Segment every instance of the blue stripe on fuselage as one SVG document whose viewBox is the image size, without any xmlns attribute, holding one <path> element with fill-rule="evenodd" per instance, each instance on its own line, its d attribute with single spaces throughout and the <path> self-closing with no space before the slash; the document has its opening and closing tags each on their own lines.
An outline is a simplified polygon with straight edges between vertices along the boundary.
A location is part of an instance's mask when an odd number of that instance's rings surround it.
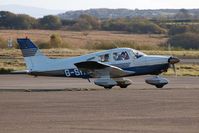
<svg viewBox="0 0 199 133">
<path fill-rule="evenodd" d="M 145 75 L 150 74 L 155 75 L 153 74 L 158 74 L 162 73 L 162 72 L 167 70 L 169 68 L 169 64 L 156 64 L 158 65 L 144 66 L 131 67 L 125 68 L 121 68 L 124 70 L 136 72 L 131 76 Z M 66 77 L 80 77 L 78 78 L 83 77 L 81 78 L 91 77 L 88 74 L 84 73 L 77 69 L 69 69 L 65 70 L 65 73 Z"/>
<path fill-rule="evenodd" d="M 135 67 L 125 68 L 122 70 L 133 71 L 136 73 L 133 75 L 139 75 L 154 74 L 159 74 L 163 72 L 164 71 L 165 71 L 169 68 L 169 64 L 156 64 L 158 65 L 144 66 L 139 66 Z"/>
<path fill-rule="evenodd" d="M 34 72 L 30 73 L 31 75 L 44 76 L 48 76 L 65 77 L 82 78 L 92 78 L 92 76 L 85 72 L 83 72 L 76 68 L 73 68 L 69 69 L 53 71 L 38 72 Z M 131 75 L 126 75 L 128 76 L 132 76 L 145 75 L 149 74 L 153 75 L 162 73 L 162 72 L 167 70 L 169 68 L 169 64 L 158 64 L 160 65 L 145 66 L 141 66 L 133 67 L 123 68 L 123 70 L 132 71 L 135 73 Z"/>
</svg>

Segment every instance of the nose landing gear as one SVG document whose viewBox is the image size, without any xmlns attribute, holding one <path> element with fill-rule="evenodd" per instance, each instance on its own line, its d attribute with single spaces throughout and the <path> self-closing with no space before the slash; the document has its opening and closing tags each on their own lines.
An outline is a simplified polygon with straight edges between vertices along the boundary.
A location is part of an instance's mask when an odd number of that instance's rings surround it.
<svg viewBox="0 0 199 133">
<path fill-rule="evenodd" d="M 167 83 L 168 85 L 168 80 L 165 78 L 163 78 L 159 76 L 154 76 L 156 77 L 148 78 L 144 81 L 148 84 L 156 86 L 158 88 L 163 88 Z"/>
</svg>

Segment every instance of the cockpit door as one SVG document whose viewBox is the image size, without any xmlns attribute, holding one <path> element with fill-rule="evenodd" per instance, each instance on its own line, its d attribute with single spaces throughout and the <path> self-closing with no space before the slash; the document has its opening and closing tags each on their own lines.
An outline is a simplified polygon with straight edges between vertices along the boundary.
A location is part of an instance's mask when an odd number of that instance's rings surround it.
<svg viewBox="0 0 199 133">
<path fill-rule="evenodd" d="M 111 65 L 116 66 L 120 68 L 126 68 L 130 67 L 132 57 L 128 51 L 126 50 L 123 50 L 119 51 L 113 51 L 112 54 L 112 61 Z"/>
</svg>

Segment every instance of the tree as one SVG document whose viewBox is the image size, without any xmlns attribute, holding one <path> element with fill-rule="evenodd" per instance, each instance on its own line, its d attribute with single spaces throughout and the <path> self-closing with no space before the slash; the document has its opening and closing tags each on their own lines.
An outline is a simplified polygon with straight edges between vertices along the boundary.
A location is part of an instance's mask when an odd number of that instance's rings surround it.
<svg viewBox="0 0 199 133">
<path fill-rule="evenodd" d="M 30 29 L 34 27 L 36 27 L 37 23 L 37 20 L 36 19 L 31 17 L 27 15 L 19 14 L 21 15 L 16 15 L 16 17 L 15 17 L 13 25 L 14 25 L 15 29 Z"/>
<path fill-rule="evenodd" d="M 187 49 L 199 49 L 199 35 L 194 33 L 185 33 L 181 34 L 178 34 L 170 37 L 169 41 L 168 42 L 172 45 L 170 46 L 175 47 Z"/>
<path fill-rule="evenodd" d="M 132 33 L 147 34 L 161 34 L 166 32 L 164 29 L 155 24 L 151 22 L 135 22 L 131 24 L 130 23 L 128 30 L 128 31 Z"/>
<path fill-rule="evenodd" d="M 112 20 L 104 21 L 102 24 L 102 29 L 104 30 L 119 31 L 127 31 L 129 22 L 125 19 L 115 19 L 117 20 Z"/>
<path fill-rule="evenodd" d="M 97 18 L 92 16 L 86 15 L 81 15 L 77 21 L 72 27 L 73 30 L 96 30 L 100 29 L 101 25 L 100 20 Z"/>
<path fill-rule="evenodd" d="M 173 17 L 176 19 L 184 20 L 191 19 L 192 15 L 191 17 L 191 14 L 189 14 L 189 11 L 185 9 L 180 9 L 179 12 Z"/>
<path fill-rule="evenodd" d="M 40 28 L 49 29 L 54 30 L 59 29 L 62 25 L 62 23 L 59 17 L 51 15 L 47 15 L 49 16 L 44 16 L 43 18 L 39 19 L 39 22 Z"/>
<path fill-rule="evenodd" d="M 50 47 L 53 48 L 57 48 L 62 47 L 62 40 L 61 36 L 57 34 L 54 34 L 50 36 Z"/>
<path fill-rule="evenodd" d="M 171 35 L 181 34 L 189 31 L 189 27 L 186 25 L 172 25 L 169 30 L 168 34 Z"/>
<path fill-rule="evenodd" d="M 130 33 L 147 34 L 145 33 L 158 34 L 164 33 L 166 32 L 165 29 L 162 28 L 156 24 L 145 19 L 142 19 L 136 18 L 134 19 L 120 19 L 110 20 L 103 22 L 102 27 L 103 30 L 120 31 L 126 31 Z"/>
<path fill-rule="evenodd" d="M 4 28 L 15 29 L 27 29 L 34 28 L 37 24 L 37 20 L 34 18 L 27 15 L 21 14 L 17 15 L 10 12 L 5 11 L 1 11 L 0 14 L 0 27 Z"/>
<path fill-rule="evenodd" d="M 15 27 L 13 25 L 14 19 L 16 16 L 16 15 L 10 12 L 6 11 L 0 11 L 0 27 L 5 28 L 13 29 L 11 28 Z"/>
</svg>

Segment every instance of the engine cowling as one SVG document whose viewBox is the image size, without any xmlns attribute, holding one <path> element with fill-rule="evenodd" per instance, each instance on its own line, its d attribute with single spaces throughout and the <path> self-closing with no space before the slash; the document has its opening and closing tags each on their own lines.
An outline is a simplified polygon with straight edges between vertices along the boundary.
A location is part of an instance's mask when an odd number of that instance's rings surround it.
<svg viewBox="0 0 199 133">
<path fill-rule="evenodd" d="M 157 88 L 161 88 L 167 84 L 168 84 L 168 80 L 166 78 L 162 78 L 162 77 L 157 76 L 155 77 L 149 78 L 145 80 L 146 83 L 152 85 L 156 86 Z"/>
</svg>

